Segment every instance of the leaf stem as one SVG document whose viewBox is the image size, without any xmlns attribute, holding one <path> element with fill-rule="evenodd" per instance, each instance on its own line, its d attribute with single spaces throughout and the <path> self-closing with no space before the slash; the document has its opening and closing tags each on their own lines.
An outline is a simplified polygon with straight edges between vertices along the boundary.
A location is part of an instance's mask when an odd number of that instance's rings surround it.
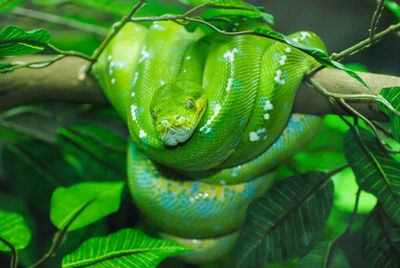
<svg viewBox="0 0 400 268">
<path fill-rule="evenodd" d="M 89 73 L 94 63 L 96 63 L 99 57 L 104 50 L 110 42 L 118 33 L 125 25 L 127 23 L 131 21 L 132 16 L 146 4 L 146 0 L 140 0 L 132 9 L 128 15 L 123 17 L 121 21 L 114 24 L 112 33 L 107 36 L 105 40 L 101 43 L 100 47 L 96 50 L 92 58 L 90 58 L 90 63 L 87 68 L 86 73 Z"/>
<path fill-rule="evenodd" d="M 322 94 L 329 97 L 345 99 L 346 100 L 371 100 L 376 101 L 381 103 L 391 111 L 391 112 L 400 117 L 400 112 L 395 109 L 386 99 L 379 95 L 369 94 L 346 94 L 334 93 L 330 92 L 327 90 L 314 79 L 310 77 L 306 77 L 306 81 Z"/>
<path fill-rule="evenodd" d="M 347 104 L 343 98 L 339 98 L 339 102 L 354 115 L 359 118 L 363 120 L 372 130 L 373 131 L 378 142 L 382 148 L 383 149 L 389 153 L 398 154 L 400 153 L 400 151 L 393 150 L 387 146 L 385 142 L 381 139 L 379 134 L 374 124 L 364 116 L 348 104 Z"/>
<path fill-rule="evenodd" d="M 82 53 L 75 51 L 69 50 L 71 51 L 66 51 L 59 49 L 54 46 L 50 44 L 46 44 L 46 47 L 50 50 L 58 54 L 60 54 L 66 56 L 73 56 L 78 57 L 84 59 L 91 62 L 92 58 Z"/>
<path fill-rule="evenodd" d="M 17 252 L 14 246 L 9 242 L 5 239 L 1 237 L 0 236 L 0 241 L 6 245 L 8 247 L 9 247 L 12 253 L 11 261 L 10 264 L 10 268 L 17 268 L 18 262 L 18 257 Z"/>
<path fill-rule="evenodd" d="M 384 30 L 379 33 L 374 35 L 372 39 L 368 38 L 349 48 L 337 54 L 333 53 L 331 57 L 334 60 L 339 60 L 348 55 L 351 55 L 358 52 L 374 43 L 378 41 L 387 35 L 391 33 L 400 29 L 400 23 L 398 23 L 390 26 Z"/>
<path fill-rule="evenodd" d="M 358 190 L 356 194 L 356 198 L 354 207 L 352 215 L 350 220 L 344 232 L 333 242 L 328 254 L 328 258 L 326 263 L 325 268 L 329 268 L 331 266 L 333 258 L 338 247 L 340 242 L 346 237 L 347 237 L 355 220 L 357 213 L 361 190 L 359 187 Z"/>
<path fill-rule="evenodd" d="M 94 202 L 97 198 L 94 198 L 85 203 L 74 215 L 63 229 L 59 231 L 54 235 L 53 242 L 51 247 L 45 255 L 35 263 L 32 265 L 28 267 L 31 268 L 35 268 L 46 261 L 53 256 L 57 249 L 60 247 L 64 240 L 65 234 L 67 233 L 68 229 L 71 225 L 77 218 L 90 204 Z"/>
<path fill-rule="evenodd" d="M 385 0 L 379 0 L 378 4 L 374 13 L 371 23 L 370 30 L 369 28 L 370 36 L 370 37 L 371 42 L 374 38 L 374 37 L 376 30 L 377 24 L 381 16 L 382 12 L 384 8 L 384 6 Z"/>
<path fill-rule="evenodd" d="M 22 62 L 13 62 L 8 66 L 6 66 L 0 70 L 2 72 L 8 73 L 7 72 L 22 68 L 40 69 L 43 68 L 47 67 L 60 60 L 66 57 L 66 55 L 58 55 L 54 57 L 53 58 L 39 61 L 29 62 L 28 63 Z"/>
</svg>

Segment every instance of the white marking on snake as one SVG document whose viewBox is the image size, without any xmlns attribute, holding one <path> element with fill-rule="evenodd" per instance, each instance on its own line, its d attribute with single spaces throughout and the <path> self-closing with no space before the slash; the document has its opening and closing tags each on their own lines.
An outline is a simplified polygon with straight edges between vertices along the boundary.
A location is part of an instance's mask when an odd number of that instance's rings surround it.
<svg viewBox="0 0 400 268">
<path fill-rule="evenodd" d="M 112 61 L 111 60 L 109 67 L 109 75 L 112 75 L 113 71 L 114 62 Z"/>
<path fill-rule="evenodd" d="M 265 103 L 264 107 L 264 111 L 272 110 L 273 109 L 273 105 L 272 104 L 268 99 Z"/>
<path fill-rule="evenodd" d="M 284 50 L 289 53 L 290 51 L 291 53 L 291 48 L 289 47 Z"/>
<path fill-rule="evenodd" d="M 298 42 L 298 38 L 293 38 L 291 39 L 295 42 Z"/>
<path fill-rule="evenodd" d="M 140 63 L 145 59 L 150 56 L 150 53 L 147 51 L 145 46 L 144 46 L 141 53 L 142 57 L 140 58 L 139 63 Z"/>
<path fill-rule="evenodd" d="M 280 65 L 284 65 L 286 60 L 287 60 L 287 56 L 285 55 L 284 54 L 281 58 L 280 62 L 279 60 Z"/>
<path fill-rule="evenodd" d="M 282 74 L 282 71 L 281 70 L 277 70 L 276 73 L 277 75 L 274 79 L 276 82 L 282 85 L 285 84 L 285 80 L 280 78 Z"/>
<path fill-rule="evenodd" d="M 133 103 L 131 106 L 131 112 L 132 120 L 137 120 L 136 112 L 137 106 L 136 107 Z"/>
<path fill-rule="evenodd" d="M 264 128 L 260 129 L 254 132 L 250 132 L 249 134 L 250 138 L 250 141 L 259 141 L 262 137 L 265 140 L 268 136 L 266 132 L 266 130 L 267 129 Z"/>
<path fill-rule="evenodd" d="M 187 56 L 186 58 L 187 60 L 191 59 L 191 56 Z"/>
<path fill-rule="evenodd" d="M 205 131 L 206 134 L 210 132 L 211 130 L 211 128 L 209 127 L 214 119 L 218 114 L 221 109 L 222 108 L 220 104 L 219 103 L 215 105 L 214 109 L 214 113 L 211 117 L 206 123 L 203 127 L 200 128 L 200 131 Z"/>
<path fill-rule="evenodd" d="M 236 177 L 240 171 L 241 170 L 241 166 L 240 165 L 235 167 L 232 169 L 232 171 L 231 176 Z"/>
<path fill-rule="evenodd" d="M 161 31 L 166 29 L 165 28 L 165 27 L 162 26 L 157 23 L 153 23 L 152 28 L 151 26 L 152 29 L 161 30 Z"/>
<path fill-rule="evenodd" d="M 160 80 L 160 84 L 163 85 L 165 84 L 165 81 L 161 79 Z"/>
<path fill-rule="evenodd" d="M 138 78 L 139 72 L 135 72 L 134 76 L 131 83 L 131 88 L 133 88 L 134 87 L 136 83 Z"/>
<path fill-rule="evenodd" d="M 135 96 L 135 92 L 132 92 L 131 95 L 131 97 L 134 97 Z"/>
<path fill-rule="evenodd" d="M 147 132 L 146 134 L 142 128 L 139 133 L 139 137 L 142 138 L 146 137 L 147 136 Z"/>
<path fill-rule="evenodd" d="M 270 118 L 270 114 L 266 113 L 265 115 L 264 113 L 264 119 L 267 120 Z"/>
<path fill-rule="evenodd" d="M 226 90 L 228 93 L 231 89 L 234 79 L 233 78 L 229 78 L 228 81 L 227 88 L 226 86 Z"/>
<path fill-rule="evenodd" d="M 250 139 L 250 141 L 259 141 L 260 139 L 260 138 L 257 133 L 258 132 L 251 132 L 249 133 Z"/>
<path fill-rule="evenodd" d="M 112 78 L 111 81 L 112 84 L 115 84 L 116 80 L 115 78 Z"/>
<path fill-rule="evenodd" d="M 301 32 L 302 38 L 301 36 L 300 40 L 304 40 L 308 37 L 312 37 L 311 36 L 309 33 L 305 32 Z"/>
<path fill-rule="evenodd" d="M 233 62 L 234 60 L 234 54 L 238 52 L 238 51 L 235 47 L 232 51 L 228 51 L 222 56 L 226 59 L 228 58 L 230 62 Z"/>
</svg>

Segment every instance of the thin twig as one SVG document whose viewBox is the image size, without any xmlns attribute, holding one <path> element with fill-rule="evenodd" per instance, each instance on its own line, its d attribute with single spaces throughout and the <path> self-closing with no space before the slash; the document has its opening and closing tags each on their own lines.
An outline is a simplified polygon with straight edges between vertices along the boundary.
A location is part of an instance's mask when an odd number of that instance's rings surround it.
<svg viewBox="0 0 400 268">
<path fill-rule="evenodd" d="M 360 187 L 356 194 L 356 198 L 353 212 L 350 220 L 344 232 L 333 242 L 329 251 L 328 257 L 325 268 L 329 268 L 331 266 L 333 258 L 338 247 L 340 242 L 346 237 L 347 237 L 351 230 L 351 228 L 356 218 L 358 207 L 361 191 Z"/>
<path fill-rule="evenodd" d="M 54 57 L 52 57 L 52 58 L 40 61 L 28 62 L 29 63 L 21 62 L 11 62 L 10 65 L 5 67 L 6 68 L 1 69 L 1 72 L 7 72 L 19 69 L 24 68 L 38 69 L 45 68 L 62 59 L 66 57 L 66 55 L 58 55 Z"/>
<path fill-rule="evenodd" d="M 334 60 L 339 60 L 346 56 L 351 55 L 362 50 L 363 49 L 378 41 L 387 35 L 395 31 L 400 30 L 400 23 L 398 23 L 390 26 L 384 30 L 379 33 L 374 35 L 373 39 L 368 38 L 349 48 L 337 54 L 336 53 L 332 54 L 331 58 Z"/>
<path fill-rule="evenodd" d="M 0 241 L 5 244 L 8 248 L 10 248 L 12 255 L 10 263 L 10 268 L 17 268 L 18 262 L 18 257 L 17 252 L 14 246 L 9 242 L 5 239 L 1 237 L 0 236 Z"/>
<path fill-rule="evenodd" d="M 381 16 L 382 12 L 384 8 L 384 6 L 385 0 L 379 0 L 378 4 L 373 16 L 371 23 L 370 30 L 369 28 L 370 36 L 370 37 L 371 42 L 374 38 L 376 30 L 377 24 Z"/>
<path fill-rule="evenodd" d="M 182 24 L 180 20 L 192 22 L 205 25 L 206 26 L 220 34 L 228 36 L 248 35 L 252 35 L 264 37 L 292 46 L 284 41 L 277 37 L 257 32 L 252 31 L 248 31 L 232 32 L 222 30 L 208 22 L 204 20 L 187 16 L 181 15 L 161 15 L 163 16 L 143 17 L 131 18 L 131 22 L 148 21 L 173 21 L 177 23 Z M 336 60 L 340 60 L 345 56 L 350 55 L 359 51 L 366 47 L 367 47 L 381 39 L 385 36 L 392 32 L 400 29 L 400 23 L 392 25 L 383 31 L 375 35 L 372 40 L 369 38 L 337 54 L 335 53 L 332 54 L 331 59 Z M 310 72 L 309 74 L 313 73 L 325 67 L 326 66 L 320 66 Z M 309 52 L 298 48 L 296 48 L 311 56 L 314 57 L 316 56 Z"/>
<path fill-rule="evenodd" d="M 390 110 L 395 115 L 400 117 L 400 112 L 395 109 L 386 99 L 379 95 L 367 94 L 343 94 L 330 92 L 327 90 L 314 79 L 310 77 L 306 77 L 306 81 L 318 91 L 322 94 L 329 97 L 337 98 L 341 98 L 347 100 L 371 100 L 376 101 L 382 104 Z"/>
<path fill-rule="evenodd" d="M 392 25 L 391 25 L 384 30 L 379 33 L 374 35 L 372 39 L 370 37 L 346 49 L 339 53 L 332 53 L 330 58 L 333 60 L 339 61 L 345 57 L 359 52 L 365 48 L 366 48 L 379 41 L 387 35 L 393 32 L 400 30 L 400 23 Z M 323 65 L 319 65 L 307 73 L 306 76 L 310 76 L 318 71 L 319 71 L 327 67 Z"/>
<path fill-rule="evenodd" d="M 97 198 L 95 198 L 90 200 L 81 207 L 62 230 L 56 233 L 54 237 L 52 246 L 51 247 L 48 251 L 42 258 L 28 268 L 35 268 L 46 261 L 54 255 L 56 251 L 61 245 L 64 239 L 65 234 L 67 233 L 68 229 L 71 225 L 77 218 L 90 204 L 94 202 Z"/>
<path fill-rule="evenodd" d="M 101 44 L 100 46 L 95 52 L 93 56 L 90 60 L 90 64 L 88 66 L 85 73 L 89 73 L 94 63 L 96 63 L 99 57 L 104 50 L 110 42 L 118 33 L 123 27 L 127 23 L 129 22 L 134 14 L 146 4 L 146 0 L 140 0 L 132 9 L 128 15 L 123 17 L 121 21 L 114 24 L 113 27 L 114 30 L 111 32 Z"/>
<path fill-rule="evenodd" d="M 75 51 L 69 50 L 71 51 L 66 51 L 59 49 L 54 46 L 50 44 L 46 44 L 46 47 L 50 50 L 58 54 L 61 54 L 67 56 L 71 56 L 78 57 L 84 59 L 91 62 L 92 58 L 82 53 Z"/>
<path fill-rule="evenodd" d="M 387 144 L 381 139 L 379 134 L 374 124 L 363 115 L 353 108 L 353 107 L 346 103 L 344 99 L 342 98 L 338 98 L 339 102 L 346 108 L 355 116 L 363 120 L 371 129 L 374 133 L 378 142 L 382 148 L 386 151 L 390 153 L 396 154 L 400 154 L 400 151 L 393 150 L 387 146 Z"/>
</svg>

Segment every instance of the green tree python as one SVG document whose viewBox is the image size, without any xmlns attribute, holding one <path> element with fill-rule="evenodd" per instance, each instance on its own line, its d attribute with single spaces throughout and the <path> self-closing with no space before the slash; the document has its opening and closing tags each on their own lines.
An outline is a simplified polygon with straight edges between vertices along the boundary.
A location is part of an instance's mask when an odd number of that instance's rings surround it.
<svg viewBox="0 0 400 268">
<path fill-rule="evenodd" d="M 300 150 L 315 137 L 323 120 L 319 117 L 290 113 L 296 92 L 306 72 L 318 64 L 313 58 L 294 48 L 266 38 L 248 35 L 228 36 L 204 34 L 199 28 L 191 32 L 175 22 L 161 21 L 152 23 L 149 27 L 133 23 L 127 23 L 106 48 L 93 68 L 93 73 L 113 106 L 128 124 L 131 136 L 128 152 L 128 178 L 130 191 L 137 206 L 146 219 L 161 230 L 161 236 L 197 250 L 181 256 L 187 262 L 200 263 L 213 261 L 228 253 L 234 246 L 249 203 L 267 190 L 274 183 L 274 174 L 270 172 L 282 161 Z M 324 43 L 312 32 L 299 32 L 289 36 L 295 41 L 325 50 Z M 235 25 L 238 30 L 246 30 L 255 26 L 270 29 L 268 25 L 244 19 Z"/>
</svg>

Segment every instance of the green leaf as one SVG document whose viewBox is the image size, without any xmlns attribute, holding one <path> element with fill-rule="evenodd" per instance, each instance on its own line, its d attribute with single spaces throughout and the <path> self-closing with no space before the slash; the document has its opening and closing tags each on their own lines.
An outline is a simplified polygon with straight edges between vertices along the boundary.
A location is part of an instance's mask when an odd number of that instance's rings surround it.
<svg viewBox="0 0 400 268">
<path fill-rule="evenodd" d="M 393 1 L 390 1 L 386 0 L 385 3 L 385 7 L 389 10 L 396 16 L 399 21 L 400 19 L 400 5 Z"/>
<path fill-rule="evenodd" d="M 287 261 L 301 256 L 313 247 L 322 233 L 327 221 L 332 207 L 333 197 L 333 184 L 329 177 L 330 175 L 320 172 L 311 172 L 294 176 L 282 181 L 269 190 L 264 195 L 257 199 L 249 205 L 247 220 L 241 233 L 238 241 L 238 245 L 235 251 L 235 267 L 259 267 L 266 264 Z"/>
<path fill-rule="evenodd" d="M 361 72 L 369 72 L 368 68 L 364 65 L 360 63 L 348 63 L 350 64 L 346 64 L 345 66 L 350 69 L 354 71 Z"/>
<path fill-rule="evenodd" d="M 296 265 L 296 268 L 326 268 L 328 261 L 333 242 L 331 241 L 322 241 L 317 244 L 313 250 L 299 260 Z M 340 248 L 336 248 L 335 252 L 330 262 L 330 268 L 348 268 L 349 265 L 345 256 Z"/>
<path fill-rule="evenodd" d="M 264 8 L 259 8 L 240 0 L 180 0 L 181 3 L 197 6 L 197 5 L 206 4 L 210 8 L 201 16 L 205 19 L 208 19 L 221 17 L 238 16 L 242 16 L 254 19 L 258 19 L 261 18 L 268 22 L 268 23 L 273 24 L 274 20 L 273 16 L 265 12 Z M 212 8 L 214 7 L 219 7 L 216 9 Z"/>
<path fill-rule="evenodd" d="M 398 223 L 400 223 L 400 163 L 397 162 L 382 149 L 375 137 L 369 132 L 359 127 L 354 127 L 354 129 L 349 131 L 345 134 L 344 141 L 345 155 L 347 160 L 355 174 L 357 182 L 361 189 L 371 193 L 376 196 L 384 209 L 389 216 Z"/>
<path fill-rule="evenodd" d="M 72 224 L 68 227 L 68 231 L 70 231 L 84 227 L 118 210 L 120 204 L 122 191 L 124 186 L 124 182 L 102 183 L 89 182 L 76 184 L 67 188 L 61 187 L 56 188 L 51 198 L 50 218 L 53 224 L 60 230 L 65 228 L 73 220 Z M 79 211 L 83 209 L 85 206 L 86 208 L 74 219 Z"/>
<path fill-rule="evenodd" d="M 62 263 L 62 268 L 83 267 L 89 266 L 92 267 L 138 267 L 144 268 L 149 267 L 156 267 L 164 258 L 177 255 L 190 250 L 177 243 L 167 240 L 154 239 L 149 237 L 141 231 L 133 229 L 124 229 L 105 237 L 92 238 L 85 242 L 74 252 L 64 257 Z"/>
<path fill-rule="evenodd" d="M 9 11 L 25 2 L 27 0 L 0 0 L 0 12 L 5 12 Z"/>
<path fill-rule="evenodd" d="M 394 267 L 398 267 L 400 260 L 400 226 L 391 221 L 381 208 L 378 206 L 370 215 L 363 228 L 363 251 L 365 259 L 371 268 Z"/>
<path fill-rule="evenodd" d="M 354 71 L 342 64 L 338 62 L 331 59 L 328 54 L 326 54 L 323 50 L 303 44 L 296 42 L 284 35 L 275 31 L 263 28 L 255 28 L 254 31 L 265 37 L 270 38 L 279 42 L 283 42 L 304 52 L 312 57 L 324 66 L 331 67 L 347 72 L 351 76 L 360 82 L 368 88 L 368 86 Z"/>
<path fill-rule="evenodd" d="M 39 234 L 36 223 L 33 218 L 28 209 L 26 202 L 18 198 L 15 198 L 12 193 L 8 193 L 0 192 L 0 210 L 3 210 L 9 212 L 17 213 L 23 217 L 25 223 L 29 230 L 35 230 L 36 232 L 31 232 L 31 237 L 29 242 L 29 246 L 22 250 L 18 250 L 18 258 L 19 262 L 27 266 L 35 261 L 37 252 L 36 250 L 40 247 L 37 242 L 37 237 Z"/>
<path fill-rule="evenodd" d="M 400 112 L 400 87 L 391 87 L 389 88 L 384 88 L 380 91 L 380 95 L 384 97 L 393 107 L 395 109 Z M 393 137 L 398 141 L 400 142 L 400 117 L 394 114 L 386 107 L 383 104 L 379 103 L 379 108 L 388 116 L 390 120 Z"/>
<path fill-rule="evenodd" d="M 81 176 L 83 180 L 94 181 L 120 181 L 125 179 L 126 159 L 126 142 L 123 138 L 108 130 L 98 126 L 89 124 L 75 124 L 67 128 L 63 128 L 59 129 L 58 143 L 62 145 L 65 155 L 65 159 L 72 165 L 73 165 Z"/>
<path fill-rule="evenodd" d="M 0 209 L 0 237 L 10 243 L 16 249 L 22 249 L 26 247 L 29 243 L 31 236 L 30 232 L 24 221 L 24 218 L 19 214 L 5 211 Z M 7 245 L 0 241 L 0 251 L 12 251 Z"/>
<path fill-rule="evenodd" d="M 42 29 L 38 29 L 27 32 L 23 29 L 19 27 L 15 26 L 9 26 L 0 31 L 0 56 L 11 56 L 36 53 L 43 50 L 50 41 L 51 40 L 50 35 L 46 30 Z"/>
</svg>

